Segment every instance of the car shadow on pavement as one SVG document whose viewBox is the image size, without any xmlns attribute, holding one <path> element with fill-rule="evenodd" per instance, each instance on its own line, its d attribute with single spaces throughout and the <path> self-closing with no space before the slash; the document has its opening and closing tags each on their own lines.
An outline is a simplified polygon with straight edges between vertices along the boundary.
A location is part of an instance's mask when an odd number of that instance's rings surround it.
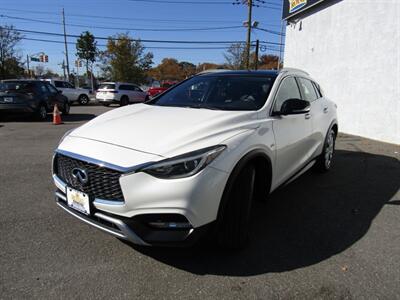
<svg viewBox="0 0 400 300">
<path fill-rule="evenodd" d="M 253 207 L 253 222 L 251 232 L 251 240 L 246 249 L 234 252 L 220 249 L 207 242 L 192 248 L 153 248 L 133 247 L 138 251 L 168 265 L 196 274 L 205 274 L 239 276 L 248 276 L 273 272 L 284 272 L 316 264 L 347 249 L 359 240 L 367 233 L 372 222 L 385 204 L 398 204 L 397 199 L 392 199 L 400 187 L 400 162 L 392 157 L 359 152 L 337 150 L 335 165 L 331 172 L 324 174 L 319 174 L 312 171 L 306 173 L 294 182 L 272 194 L 266 202 L 257 202 Z"/>
<path fill-rule="evenodd" d="M 77 113 L 73 113 L 62 117 L 63 122 L 76 122 L 87 121 L 91 120 L 97 116 L 94 114 Z"/>
<path fill-rule="evenodd" d="M 23 122 L 44 123 L 48 122 L 47 123 L 52 121 L 52 114 L 48 114 L 48 115 L 45 121 L 40 121 L 35 119 L 32 115 L 26 114 L 11 114 L 9 115 L 5 115 L 1 116 L 0 121 L 1 123 L 16 122 Z M 96 117 L 96 115 L 94 114 L 76 113 L 71 113 L 73 114 L 65 115 L 61 115 L 63 123 L 64 122 L 75 122 L 88 121 Z"/>
</svg>

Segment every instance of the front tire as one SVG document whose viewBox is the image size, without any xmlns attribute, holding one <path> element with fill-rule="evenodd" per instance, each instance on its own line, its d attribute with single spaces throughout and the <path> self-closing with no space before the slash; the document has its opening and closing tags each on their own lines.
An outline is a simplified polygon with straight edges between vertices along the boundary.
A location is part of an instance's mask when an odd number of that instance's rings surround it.
<svg viewBox="0 0 400 300">
<path fill-rule="evenodd" d="M 324 145 L 322 153 L 318 158 L 316 164 L 316 169 L 321 172 L 327 172 L 332 168 L 334 155 L 335 147 L 336 134 L 334 130 L 330 129 L 325 139 Z"/>
<path fill-rule="evenodd" d="M 86 105 L 88 104 L 90 100 L 88 96 L 86 95 L 80 95 L 78 99 L 79 104 L 82 105 Z"/>
<path fill-rule="evenodd" d="M 228 183 L 221 203 L 223 206 L 217 220 L 217 229 L 216 234 L 218 243 L 221 247 L 233 249 L 239 249 L 244 247 L 248 243 L 249 229 L 249 224 L 254 190 L 255 174 L 255 169 L 253 165 L 248 165 L 242 170 L 232 183 Z"/>
</svg>

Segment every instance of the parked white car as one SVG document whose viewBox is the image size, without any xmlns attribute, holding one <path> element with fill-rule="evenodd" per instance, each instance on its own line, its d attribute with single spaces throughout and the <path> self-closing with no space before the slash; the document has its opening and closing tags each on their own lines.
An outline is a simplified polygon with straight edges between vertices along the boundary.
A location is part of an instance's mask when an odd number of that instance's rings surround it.
<svg viewBox="0 0 400 300">
<path fill-rule="evenodd" d="M 254 199 L 264 200 L 275 189 L 293 180 L 312 166 L 321 171 L 328 171 L 332 166 L 335 141 L 338 131 L 336 105 L 325 96 L 320 87 L 307 73 L 293 69 L 284 69 L 280 71 L 226 71 L 200 74 L 182 82 L 158 97 L 146 103 L 125 107 L 107 112 L 65 135 L 56 150 L 53 161 L 53 179 L 58 189 L 55 194 L 58 205 L 71 215 L 106 232 L 139 245 L 172 245 L 190 243 L 212 228 L 220 245 L 234 248 L 243 246 L 247 242 L 251 207 Z"/>
<path fill-rule="evenodd" d="M 108 106 L 113 103 L 117 103 L 121 106 L 127 105 L 131 103 L 139 103 L 148 100 L 147 92 L 145 92 L 137 85 L 129 83 L 115 82 L 104 82 L 98 87 L 96 94 L 96 100 L 105 106 Z"/>
<path fill-rule="evenodd" d="M 85 105 L 89 103 L 90 99 L 89 91 L 87 89 L 77 88 L 75 87 L 70 83 L 66 81 L 49 79 L 44 80 L 47 81 L 53 84 L 57 89 L 57 90 L 61 91 L 63 95 L 67 97 L 70 103 L 75 102 L 77 102 L 82 105 Z"/>
</svg>

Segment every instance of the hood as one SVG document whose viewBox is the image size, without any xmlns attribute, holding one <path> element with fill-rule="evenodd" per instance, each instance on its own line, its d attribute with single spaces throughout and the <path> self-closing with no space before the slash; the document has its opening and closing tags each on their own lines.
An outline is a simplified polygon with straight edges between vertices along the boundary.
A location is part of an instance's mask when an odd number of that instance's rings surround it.
<svg viewBox="0 0 400 300">
<path fill-rule="evenodd" d="M 69 136 L 84 138 L 111 144 L 160 156 L 169 157 L 210 146 L 216 145 L 238 133 L 258 126 L 257 117 L 257 112 L 251 111 L 226 111 L 203 109 L 159 106 L 142 104 L 135 104 L 110 111 L 99 116 L 73 131 Z"/>
</svg>

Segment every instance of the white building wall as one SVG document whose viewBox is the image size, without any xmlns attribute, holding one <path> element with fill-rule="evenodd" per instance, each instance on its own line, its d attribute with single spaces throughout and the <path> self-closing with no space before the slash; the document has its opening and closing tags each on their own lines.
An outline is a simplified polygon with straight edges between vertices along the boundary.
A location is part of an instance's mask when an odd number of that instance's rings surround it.
<svg viewBox="0 0 400 300">
<path fill-rule="evenodd" d="M 302 16 L 295 25 L 287 25 L 284 67 L 293 67 L 305 70 L 316 80 L 320 83 L 328 97 L 337 103 L 338 107 L 339 125 L 340 131 L 392 143 L 400 144 L 400 0 L 343 0 L 309 15 Z"/>
</svg>

